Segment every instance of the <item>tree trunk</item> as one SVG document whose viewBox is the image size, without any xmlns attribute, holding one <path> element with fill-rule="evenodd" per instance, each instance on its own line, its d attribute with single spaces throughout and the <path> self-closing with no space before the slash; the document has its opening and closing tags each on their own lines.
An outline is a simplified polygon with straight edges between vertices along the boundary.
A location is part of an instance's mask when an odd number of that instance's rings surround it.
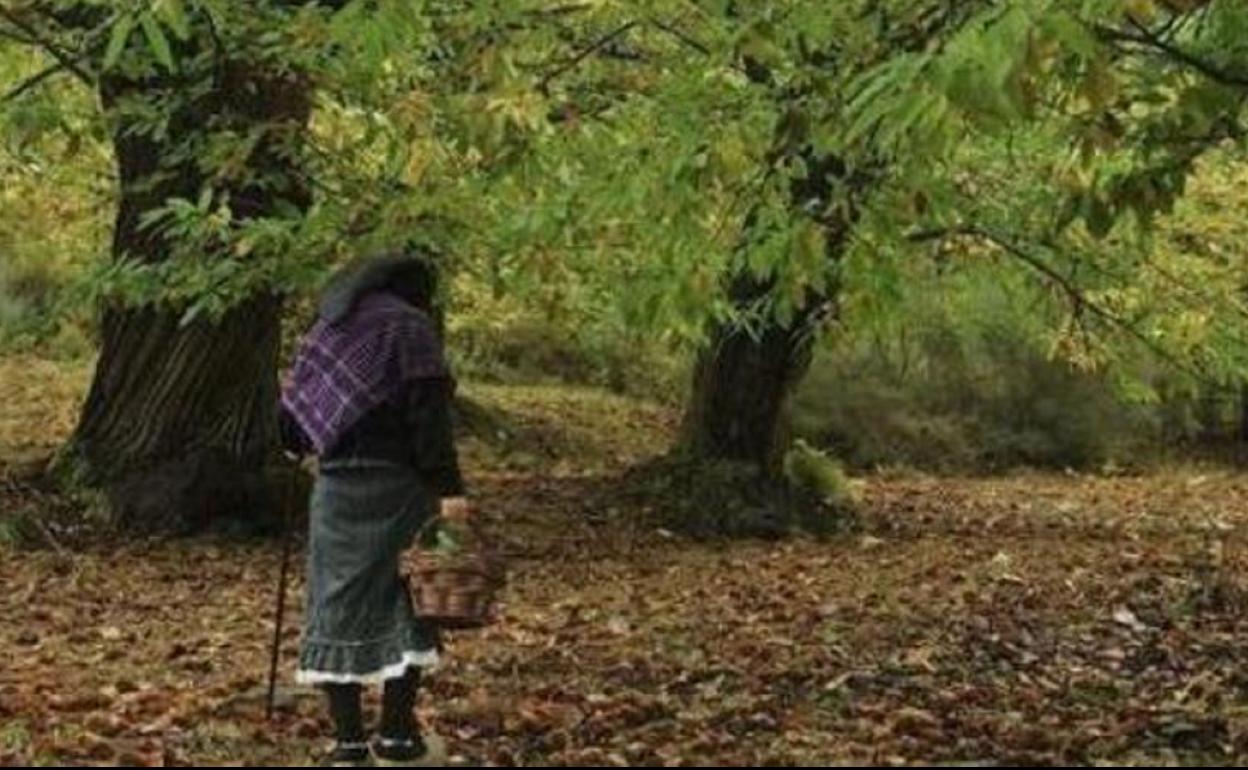
<svg viewBox="0 0 1248 770">
<path fill-rule="evenodd" d="M 808 321 L 812 314 L 808 309 L 793 326 L 787 328 L 771 323 L 757 337 L 735 326 L 720 323 L 712 330 L 710 342 L 699 356 L 695 367 L 692 390 L 684 424 L 684 448 L 696 457 L 754 464 L 768 476 L 776 476 L 780 468 L 786 443 L 787 408 L 794 390 L 810 366 L 813 336 Z M 733 300 L 744 305 L 766 294 L 768 286 L 740 276 L 733 287 Z"/>
<path fill-rule="evenodd" d="M 1241 386 L 1238 446 L 1236 452 L 1236 460 L 1241 464 L 1248 464 L 1248 384 Z"/>
<path fill-rule="evenodd" d="M 764 477 L 777 478 L 787 446 L 787 413 L 792 394 L 810 367 L 818 324 L 835 312 L 838 289 L 834 285 L 823 297 L 812 293 L 789 327 L 772 321 L 754 335 L 733 325 L 720 323 L 711 330 L 709 342 L 697 359 L 683 426 L 682 448 L 699 459 L 736 461 L 756 465 Z M 795 182 L 790 193 L 794 211 L 825 211 L 836 185 L 849 184 L 854 191 L 868 184 L 865 177 L 851 171 L 837 157 L 817 157 L 808 147 L 802 152 L 809 174 Z M 857 214 L 852 201 L 819 220 L 825 231 L 828 266 L 839 262 Z M 729 295 L 735 306 L 745 309 L 767 295 L 772 286 L 749 275 L 731 276 Z"/>
<path fill-rule="evenodd" d="M 1241 443 L 1248 443 L 1248 384 L 1241 386 L 1240 395 L 1239 422 L 1239 436 Z"/>
<path fill-rule="evenodd" d="M 274 434 L 279 301 L 268 297 L 256 299 L 232 312 L 220 323 L 197 323 L 183 328 L 177 313 L 151 308 L 107 311 L 103 323 L 103 346 L 94 381 L 75 436 L 78 457 L 86 463 L 89 480 L 107 489 L 119 523 L 131 530 L 195 531 L 220 519 L 241 514 L 263 514 L 272 508 L 267 484 Z"/>
<path fill-rule="evenodd" d="M 87 483 L 106 490 L 120 525 L 138 531 L 196 531 L 224 517 L 241 517 L 256 522 L 277 509 L 271 468 L 276 434 L 277 365 L 280 341 L 280 297 L 267 293 L 250 298 L 220 319 L 182 323 L 182 309 L 163 305 L 105 308 L 101 326 L 102 350 L 92 386 L 69 453 Z M 123 117 L 114 139 L 121 189 L 112 254 L 151 263 L 168 259 L 171 247 L 157 234 L 140 226 L 143 215 L 174 197 L 197 199 L 206 180 L 195 162 L 170 160 L 185 141 L 217 130 L 243 136 L 264 132 L 245 165 L 255 175 L 216 190 L 228 194 L 235 216 L 242 219 L 272 214 L 280 204 L 305 209 L 309 202 L 292 145 L 306 130 L 311 104 L 307 85 L 291 77 L 267 77 L 244 62 L 227 63 L 215 89 L 175 111 L 166 138 L 159 141 L 127 130 Z M 179 97 L 178 83 L 109 79 L 102 84 L 104 106 L 115 115 L 125 115 L 115 107 L 130 98 Z"/>
</svg>

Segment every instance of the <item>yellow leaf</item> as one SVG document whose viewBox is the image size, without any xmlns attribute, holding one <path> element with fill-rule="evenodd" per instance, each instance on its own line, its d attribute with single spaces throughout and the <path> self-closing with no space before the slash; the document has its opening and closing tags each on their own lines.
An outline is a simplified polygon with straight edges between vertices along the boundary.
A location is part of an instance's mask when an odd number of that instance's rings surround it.
<svg viewBox="0 0 1248 770">
<path fill-rule="evenodd" d="M 1126 0 L 1126 10 L 1128 15 L 1135 21 L 1143 23 L 1151 23 L 1155 18 L 1158 11 L 1155 0 Z"/>
</svg>

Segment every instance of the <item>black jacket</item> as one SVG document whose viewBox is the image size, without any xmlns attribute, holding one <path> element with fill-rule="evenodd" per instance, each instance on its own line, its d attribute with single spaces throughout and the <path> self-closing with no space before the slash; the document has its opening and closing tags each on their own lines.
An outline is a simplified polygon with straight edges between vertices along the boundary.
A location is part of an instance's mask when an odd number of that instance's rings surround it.
<svg viewBox="0 0 1248 770">
<path fill-rule="evenodd" d="M 376 408 L 363 418 L 320 458 L 322 462 L 349 459 L 381 460 L 411 467 L 419 474 L 432 493 L 442 497 L 456 497 L 464 494 L 464 484 L 454 443 L 452 409 L 455 382 L 448 378 L 415 381 L 405 392 Z M 281 413 L 282 443 L 287 450 L 302 456 L 313 452 L 310 443 L 295 419 L 284 408 Z"/>
</svg>

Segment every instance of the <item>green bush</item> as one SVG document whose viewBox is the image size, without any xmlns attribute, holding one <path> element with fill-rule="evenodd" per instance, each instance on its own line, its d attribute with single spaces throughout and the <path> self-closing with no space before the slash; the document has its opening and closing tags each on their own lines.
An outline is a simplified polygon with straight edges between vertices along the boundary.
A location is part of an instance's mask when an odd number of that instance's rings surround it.
<svg viewBox="0 0 1248 770">
<path fill-rule="evenodd" d="M 0 337 L 7 341 L 12 341 L 20 338 L 46 335 L 55 324 L 53 310 L 57 302 L 61 289 L 48 270 L 35 267 L 25 267 L 7 261 L 0 263 Z"/>
<path fill-rule="evenodd" d="M 70 359 L 89 356 L 93 348 L 91 333 L 92 324 L 88 313 L 68 311 L 67 286 L 47 267 L 29 267 L 0 262 L 0 350 L 15 351 L 38 350 L 42 355 Z"/>
<path fill-rule="evenodd" d="M 447 345 L 461 375 L 484 381 L 508 384 L 524 384 L 556 382 L 604 387 L 618 393 L 675 402 L 684 394 L 687 369 L 680 356 L 665 346 L 597 325 L 564 325 L 524 312 L 502 319 L 492 318 L 488 308 L 466 307 L 452 316 Z"/>
<path fill-rule="evenodd" d="M 787 481 L 794 490 L 810 495 L 822 502 L 835 507 L 853 508 L 856 504 L 855 495 L 848 475 L 843 464 L 799 438 L 785 455 L 783 469 Z"/>
<path fill-rule="evenodd" d="M 42 355 L 67 358 L 90 355 L 94 309 L 74 294 L 89 266 L 106 250 L 111 233 L 112 203 L 83 180 L 97 178 L 74 164 L 39 170 L 0 161 L 0 350 L 38 351 Z M 91 154 L 91 172 L 109 173 L 108 159 Z"/>
<path fill-rule="evenodd" d="M 1105 377 L 1080 370 L 1047 355 L 1036 314 L 1009 296 L 972 282 L 955 287 L 953 297 L 923 299 L 904 308 L 881 335 L 857 332 L 821 349 L 794 405 L 795 432 L 857 467 L 906 466 L 945 472 L 1001 471 L 1018 466 L 1087 469 L 1131 462 L 1160 434 L 1161 410 L 1132 403 Z"/>
</svg>

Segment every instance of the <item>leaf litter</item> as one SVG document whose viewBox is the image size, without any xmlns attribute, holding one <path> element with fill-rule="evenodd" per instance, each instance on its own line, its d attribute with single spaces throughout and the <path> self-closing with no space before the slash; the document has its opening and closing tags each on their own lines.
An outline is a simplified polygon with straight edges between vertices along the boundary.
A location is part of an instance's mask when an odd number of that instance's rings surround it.
<svg viewBox="0 0 1248 770">
<path fill-rule="evenodd" d="M 501 624 L 481 634 L 453 638 L 447 665 L 430 681 L 421 716 L 449 738 L 459 764 L 477 766 L 1007 766 L 1011 765 L 1234 766 L 1248 763 L 1248 607 L 1242 527 L 1248 512 L 1248 477 L 1225 470 L 1181 470 L 1148 478 L 1029 475 L 977 480 L 895 475 L 867 479 L 864 495 L 866 533 L 827 542 L 695 544 L 591 510 L 627 464 L 666 445 L 675 420 L 655 409 L 563 390 L 548 404 L 535 389 L 513 395 L 500 388 L 481 397 L 521 415 L 524 431 L 557 431 L 554 416 L 576 411 L 572 438 L 552 436 L 549 450 L 516 464 L 494 448 L 468 446 L 470 475 L 484 512 L 515 561 Z M 329 729 L 317 694 L 291 686 L 301 610 L 302 575 L 293 579 L 278 715 L 264 722 L 264 682 L 280 548 L 271 544 L 207 540 L 79 543 L 71 550 L 0 551 L 0 766 L 297 766 L 311 763 Z M 577 468 L 592 436 L 586 425 L 612 420 L 593 463 Z M 0 485 L 0 509 L 25 502 L 21 485 Z"/>
</svg>

